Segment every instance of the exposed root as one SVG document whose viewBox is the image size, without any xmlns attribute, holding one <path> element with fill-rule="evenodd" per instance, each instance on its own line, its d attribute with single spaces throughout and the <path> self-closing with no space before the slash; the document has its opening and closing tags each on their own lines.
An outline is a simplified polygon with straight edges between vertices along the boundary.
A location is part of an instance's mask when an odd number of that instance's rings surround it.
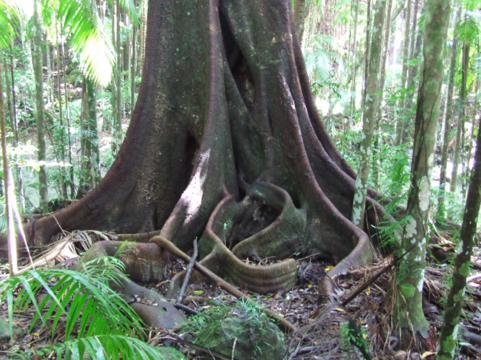
<svg viewBox="0 0 481 360">
<path fill-rule="evenodd" d="M 221 278 L 198 262 L 194 262 L 194 268 L 222 288 L 238 298 L 242 298 L 250 302 L 250 298 L 226 281 Z M 160 236 L 158 236 L 151 239 L 152 242 L 188 263 L 191 260 L 189 256 L 184 253 L 168 240 Z M 285 330 L 294 331 L 298 330 L 295 326 L 285 319 L 269 309 L 263 309 L 265 312 L 279 322 L 283 326 Z"/>
</svg>

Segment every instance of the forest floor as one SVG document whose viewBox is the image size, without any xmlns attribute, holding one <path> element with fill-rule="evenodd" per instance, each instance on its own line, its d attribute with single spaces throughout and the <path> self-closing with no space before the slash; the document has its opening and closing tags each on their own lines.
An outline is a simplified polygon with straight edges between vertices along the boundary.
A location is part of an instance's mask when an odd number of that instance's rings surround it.
<svg viewBox="0 0 481 360">
<path fill-rule="evenodd" d="M 345 333 L 346 325 L 353 318 L 360 326 L 360 334 L 368 345 L 373 359 L 435 359 L 435 343 L 423 344 L 424 350 L 417 352 L 409 350 L 416 346 L 400 348 L 397 334 L 392 331 L 392 304 L 397 294 L 393 293 L 396 273 L 394 268 L 387 268 L 385 260 L 368 268 L 351 269 L 349 273 L 336 279 L 336 296 L 320 304 L 317 286 L 334 264 L 311 257 L 297 259 L 299 280 L 295 287 L 287 291 L 265 295 L 248 292 L 244 292 L 255 304 L 278 313 L 299 329 L 293 333 L 286 333 L 285 342 L 288 351 L 284 359 L 363 359 L 361 355 Z M 480 338 L 481 318 L 481 278 L 473 279 L 468 285 L 465 308 L 463 315 L 464 340 L 460 342 L 459 353 L 456 359 L 481 359 L 481 347 L 474 345 Z M 442 323 L 443 304 L 447 295 L 447 279 L 449 266 L 429 264 L 426 273 L 424 312 L 430 323 L 434 333 L 438 334 Z M 28 310 L 14 319 L 16 324 L 25 330 L 25 335 L 0 344 L 0 357 L 8 351 L 24 352 L 28 348 L 63 340 L 61 336 L 52 338 L 51 327 L 34 327 L 33 331 L 28 333 L 34 310 L 32 305 Z M 218 304 L 229 305 L 235 302 L 236 298 L 217 286 L 205 282 L 188 285 L 183 304 L 196 311 L 202 312 Z M 178 336 L 169 331 L 150 329 L 148 343 L 157 346 L 175 346 L 190 359 L 213 359 L 208 350 L 196 349 L 187 341 L 178 342 Z M 180 260 L 172 259 L 168 271 L 169 279 L 157 284 L 143 284 L 165 296 L 169 287 L 171 277 L 186 268 L 187 264 Z M 340 303 L 358 288 L 364 289 L 355 298 L 343 307 Z M 7 319 L 7 304 L 0 304 L 0 316 Z M 276 259 L 264 259 L 261 264 L 245 260 L 254 266 L 262 266 Z M 377 272 L 383 273 L 374 283 L 364 286 Z M 0 278 L 7 277 L 6 267 L 1 267 Z M 52 260 L 48 266 L 54 266 L 58 261 Z M 474 277 L 480 272 L 473 272 Z"/>
</svg>

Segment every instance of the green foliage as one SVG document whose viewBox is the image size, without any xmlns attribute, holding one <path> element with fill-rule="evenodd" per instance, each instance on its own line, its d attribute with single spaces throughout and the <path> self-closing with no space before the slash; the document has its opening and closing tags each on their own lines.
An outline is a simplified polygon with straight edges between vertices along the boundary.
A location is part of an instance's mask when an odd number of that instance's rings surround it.
<svg viewBox="0 0 481 360">
<path fill-rule="evenodd" d="M 25 311 L 29 306 L 33 305 L 35 312 L 29 331 L 36 325 L 37 320 L 41 321 L 43 327 L 51 320 L 52 334 L 57 330 L 61 316 L 66 317 L 65 328 L 65 339 L 69 339 L 73 336 L 75 323 L 80 324 L 75 330 L 79 338 L 87 336 L 106 335 L 143 334 L 141 321 L 126 301 L 118 294 L 110 289 L 109 282 L 119 283 L 125 276 L 122 272 L 125 266 L 117 259 L 108 257 L 93 260 L 84 265 L 85 274 L 74 271 L 61 269 L 53 269 L 37 271 L 31 270 L 21 275 L 3 280 L 0 284 L 3 291 L 0 297 L 0 301 L 7 301 L 10 324 L 12 323 L 14 311 Z"/>
<path fill-rule="evenodd" d="M 79 55 L 87 76 L 97 83 L 104 86 L 109 83 L 112 73 L 112 68 L 114 61 L 114 51 L 109 38 L 103 29 L 102 23 L 99 17 L 96 3 L 90 0 L 71 1 L 67 0 L 55 1 L 50 0 L 47 4 L 53 5 L 54 2 L 58 7 L 58 15 L 61 22 L 61 28 L 69 34 L 73 51 Z"/>
<path fill-rule="evenodd" d="M 340 335 L 341 349 L 347 350 L 351 348 L 351 346 L 355 346 L 361 348 L 367 347 L 366 341 L 365 341 L 364 337 L 367 337 L 367 332 L 366 334 L 365 329 L 361 328 L 361 333 L 357 334 L 355 330 L 349 325 L 349 322 L 340 322 L 340 328 L 341 332 Z"/>
<path fill-rule="evenodd" d="M 44 356 L 56 354 L 57 359 L 76 360 L 93 359 L 91 360 L 104 359 L 113 359 L 166 360 L 168 359 L 160 354 L 159 349 L 155 348 L 136 338 L 120 335 L 99 335 L 85 338 L 80 338 L 59 343 L 52 347 L 46 347 L 39 351 L 37 351 L 37 355 Z M 185 357 L 178 351 L 176 359 L 184 359 Z"/>
<path fill-rule="evenodd" d="M 19 15 L 20 10 L 17 2 L 13 0 L 0 0 L 0 49 L 8 48 L 13 42 L 15 36 L 17 32 L 17 28 L 19 23 Z"/>
<path fill-rule="evenodd" d="M 267 331 L 265 325 L 271 321 L 259 305 L 249 300 L 240 299 L 231 306 L 227 306 L 223 305 L 215 306 L 206 310 L 201 314 L 191 317 L 189 322 L 183 329 L 183 330 L 194 334 L 194 342 L 202 346 L 210 343 L 212 337 L 216 336 L 218 328 L 222 326 L 222 321 L 230 315 L 236 313 L 236 308 L 242 308 L 247 317 L 243 319 L 253 331 L 251 338 L 254 342 L 252 344 L 257 355 L 262 355 L 261 347 L 271 344 L 259 343 L 259 338 L 263 337 Z"/>
<path fill-rule="evenodd" d="M 310 47 L 304 50 L 304 54 L 306 66 L 311 82 L 311 86 L 314 93 L 318 92 L 327 85 L 332 92 L 337 93 L 338 91 L 339 85 L 335 79 L 338 79 L 344 72 L 344 63 L 341 55 L 342 53 L 342 49 L 336 40 L 336 39 L 328 35 L 314 35 Z"/>
</svg>

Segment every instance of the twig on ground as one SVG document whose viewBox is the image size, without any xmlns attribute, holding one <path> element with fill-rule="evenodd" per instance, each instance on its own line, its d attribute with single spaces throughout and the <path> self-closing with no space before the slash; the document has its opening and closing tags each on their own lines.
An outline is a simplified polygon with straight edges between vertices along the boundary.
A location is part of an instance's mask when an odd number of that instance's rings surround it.
<svg viewBox="0 0 481 360">
<path fill-rule="evenodd" d="M 193 348 L 200 351 L 211 355 L 222 360 L 237 360 L 233 357 L 228 357 L 224 355 L 211 350 L 188 341 L 183 339 L 179 336 L 175 334 L 171 334 L 172 337 L 178 342 L 182 344 Z"/>
<path fill-rule="evenodd" d="M 192 270 L 192 269 L 197 258 L 198 253 L 197 244 L 197 239 L 194 239 L 193 245 L 194 251 L 192 257 L 186 270 L 186 272 L 183 283 L 178 296 L 177 299 L 177 303 L 182 303 L 182 301 Z"/>
<path fill-rule="evenodd" d="M 398 257 L 394 256 L 390 259 L 389 258 L 388 264 L 374 275 L 366 282 L 357 288 L 348 295 L 346 299 L 341 302 L 341 306 L 345 306 L 379 278 L 383 274 L 393 266 L 414 248 L 413 245 L 411 248 L 405 251 L 402 255 Z"/>
<path fill-rule="evenodd" d="M 180 303 L 176 303 L 178 304 L 173 305 L 177 308 L 181 310 L 183 310 L 188 313 L 192 315 L 196 315 L 200 314 L 200 312 L 196 310 L 184 305 Z"/>
</svg>

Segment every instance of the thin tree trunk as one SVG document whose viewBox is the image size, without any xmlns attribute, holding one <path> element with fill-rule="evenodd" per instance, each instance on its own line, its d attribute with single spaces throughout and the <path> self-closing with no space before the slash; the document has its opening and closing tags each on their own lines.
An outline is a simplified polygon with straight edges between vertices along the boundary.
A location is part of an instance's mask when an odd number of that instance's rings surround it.
<svg viewBox="0 0 481 360">
<path fill-rule="evenodd" d="M 408 67 L 407 84 L 407 88 L 412 90 L 406 94 L 405 107 L 406 114 L 407 116 L 404 128 L 403 139 L 410 138 L 414 127 L 411 120 L 414 114 L 412 110 L 414 103 L 414 98 L 417 93 L 416 88 L 417 76 L 419 65 L 414 62 L 420 56 L 422 41 L 422 30 L 417 28 L 418 16 L 418 11 L 420 0 L 415 0 L 415 4 L 414 8 L 411 40 L 410 45 L 410 66 Z"/>
<path fill-rule="evenodd" d="M 120 13 L 119 0 L 115 0 L 113 6 L 115 13 L 113 17 L 114 27 L 113 35 L 115 39 L 114 44 L 116 51 L 116 62 L 114 74 L 114 80 L 115 86 L 112 92 L 113 112 L 112 135 L 112 139 L 111 148 L 113 157 L 115 157 L 120 148 L 122 135 L 121 126 L 121 62 L 120 39 L 120 27 L 119 29 L 120 22 L 119 15 Z"/>
<path fill-rule="evenodd" d="M 458 108 L 459 110 L 458 117 L 458 121 L 456 133 L 456 142 L 455 147 L 450 191 L 452 192 L 456 192 L 458 173 L 458 168 L 461 156 L 462 140 L 462 135 L 464 131 L 465 112 L 466 94 L 466 89 L 467 77 L 469 61 L 469 44 L 464 40 L 462 51 L 462 78 L 460 91 L 459 104 Z"/>
<path fill-rule="evenodd" d="M 84 80 L 82 86 L 82 93 L 81 97 L 82 101 L 81 106 L 81 127 L 82 131 L 81 144 L 81 159 L 80 164 L 79 185 L 77 193 L 77 198 L 79 199 L 85 196 L 88 192 L 92 190 L 91 177 L 91 149 L 88 143 L 89 123 L 89 109 L 87 95 L 87 90 L 86 80 L 84 76 Z"/>
<path fill-rule="evenodd" d="M 15 87 L 14 64 L 14 60 L 12 52 L 12 48 L 10 45 L 10 74 L 11 82 L 12 104 L 12 126 L 14 134 L 14 143 L 17 148 L 19 143 L 18 124 L 17 113 L 16 94 Z M 16 188 L 20 195 L 20 199 L 22 208 L 25 208 L 25 203 L 23 183 L 23 179 L 20 167 L 15 165 Z"/>
<path fill-rule="evenodd" d="M 403 138 L 404 128 L 406 120 L 405 101 L 405 97 L 407 74 L 409 57 L 409 53 L 410 45 L 409 47 L 410 31 L 411 5 L 411 0 L 407 0 L 407 7 L 405 11 L 404 24 L 405 25 L 404 32 L 403 46 L 402 59 L 402 68 L 401 81 L 400 88 L 404 93 L 402 97 L 399 101 L 399 113 L 397 117 L 397 124 L 395 144 L 399 145 L 403 143 Z"/>
<path fill-rule="evenodd" d="M 470 44 L 465 41 L 465 45 L 463 47 L 463 57 L 462 88 L 463 93 L 460 100 L 462 101 L 461 116 L 462 120 L 461 133 L 460 155 L 461 167 L 461 193 L 464 199 L 466 195 L 466 183 L 467 175 L 469 167 L 469 163 L 466 163 L 466 154 L 465 149 L 466 133 L 465 124 L 467 117 L 466 110 L 467 96 L 467 79 L 469 68 L 469 60 Z"/>
<path fill-rule="evenodd" d="M 375 3 L 372 37 L 370 42 L 369 57 L 369 68 L 365 83 L 365 97 L 363 119 L 363 136 L 360 147 L 360 167 L 356 181 L 353 204 L 352 218 L 354 223 L 362 229 L 364 225 L 364 219 L 366 198 L 369 176 L 369 170 L 371 161 L 372 149 L 371 150 L 373 133 L 382 98 L 380 98 L 380 76 L 381 68 L 384 22 L 386 10 L 386 0 L 379 0 Z"/>
<path fill-rule="evenodd" d="M 75 182 L 73 165 L 72 156 L 72 143 L 70 131 L 70 118 L 69 109 L 68 94 L 68 90 L 65 73 L 66 66 L 65 65 L 65 58 L 64 43 L 61 43 L 62 57 L 62 72 L 64 88 L 65 110 L 65 116 L 67 128 L 68 152 L 68 158 L 71 165 L 69 168 L 70 172 L 70 198 L 75 198 Z"/>
<path fill-rule="evenodd" d="M 59 143 L 60 148 L 61 154 L 60 154 L 62 162 L 65 163 L 65 130 L 63 118 L 62 99 L 61 89 L 60 62 L 60 53 L 59 44 L 60 40 L 58 36 L 57 37 L 58 41 L 57 42 L 56 50 L 57 56 L 56 63 L 57 61 L 57 78 L 58 100 L 59 113 L 60 135 L 60 145 Z M 61 173 L 62 185 L 62 192 L 64 199 L 68 199 L 67 184 L 68 182 L 66 174 L 66 169 L 62 167 L 60 169 Z"/>
<path fill-rule="evenodd" d="M 46 88 L 47 102 L 52 103 L 53 101 L 52 89 L 53 87 L 51 84 L 51 70 L 52 66 L 51 55 L 51 50 L 50 45 L 47 41 L 47 39 L 45 40 L 46 44 L 46 52 L 45 56 L 46 60 Z"/>
<path fill-rule="evenodd" d="M 402 242 L 403 251 L 410 251 L 401 261 L 398 271 L 399 295 L 402 299 L 397 299 L 395 306 L 395 319 L 397 327 L 413 332 L 414 337 L 419 334 L 426 338 L 428 334 L 429 325 L 424 315 L 422 307 L 422 294 L 424 279 L 426 244 L 428 229 L 428 217 L 430 205 L 431 174 L 434 164 L 434 150 L 436 139 L 436 131 L 439 115 L 439 108 L 444 72 L 443 62 L 447 31 L 449 23 L 450 7 L 449 0 L 428 0 L 426 4 L 426 25 L 423 52 L 424 56 L 417 102 L 416 121 L 411 169 L 411 185 L 406 213 L 406 222 Z"/>
<path fill-rule="evenodd" d="M 85 79 L 86 81 L 87 112 L 88 116 L 88 128 L 89 132 L 88 145 L 90 148 L 91 158 L 90 156 L 91 168 L 91 179 L 92 188 L 98 185 L 101 179 L 100 166 L 99 145 L 98 130 L 96 110 L 97 97 L 96 92 L 96 85 L 90 79 Z"/>
<path fill-rule="evenodd" d="M 379 166 L 381 166 L 382 160 L 377 154 L 379 154 L 381 150 L 382 144 L 382 139 L 380 139 L 379 134 L 380 123 L 382 119 L 382 109 L 383 105 L 382 101 L 384 93 L 387 57 L 388 59 L 389 46 L 389 42 L 391 30 L 391 16 L 393 0 L 388 1 L 387 9 L 386 22 L 384 26 L 384 41 L 381 64 L 380 94 L 380 99 L 381 99 L 376 117 L 378 120 L 375 127 L 374 149 L 376 149 L 376 154 L 373 158 L 373 180 L 375 188 L 379 188 Z"/>
<path fill-rule="evenodd" d="M 146 0 L 141 0 L 142 4 L 142 12 L 140 20 L 140 33 L 139 50 L 140 48 L 139 54 L 140 52 L 139 61 L 139 73 L 142 74 L 143 72 L 143 66 L 145 55 L 145 47 L 147 28 L 147 21 L 148 1 Z"/>
<path fill-rule="evenodd" d="M 0 76 L 0 125 L 1 135 L 2 155 L 4 178 L 4 185 L 5 189 L 4 193 L 5 199 L 5 212 L 7 220 L 8 258 L 9 256 L 9 273 L 10 277 L 15 276 L 18 272 L 18 266 L 17 247 L 15 233 L 15 228 L 13 218 L 11 202 L 12 202 L 11 182 L 8 161 L 6 137 L 6 130 L 3 91 L 3 86 L 2 77 Z M 0 60 L 0 74 L 2 73 L 2 63 Z"/>
<path fill-rule="evenodd" d="M 11 93 L 12 89 L 10 82 L 9 66 L 7 61 L 5 60 L 4 66 L 5 86 L 5 91 L 7 98 L 7 103 L 8 113 L 12 129 L 14 129 L 14 118 L 13 114 L 12 97 Z"/>
<path fill-rule="evenodd" d="M 447 169 L 449 145 L 451 130 L 451 121 L 453 113 L 453 103 L 454 85 L 458 47 L 458 38 L 455 32 L 453 38 L 451 54 L 450 69 L 447 94 L 447 100 L 444 124 L 442 155 L 440 173 L 440 180 L 438 198 L 437 217 L 443 221 L 446 215 L 445 202 L 445 198 L 447 174 Z M 455 16 L 454 25 L 456 27 L 461 16 L 461 6 L 459 6 Z"/>
<path fill-rule="evenodd" d="M 130 99 L 131 114 L 132 114 L 134 110 L 135 100 L 135 87 L 136 81 L 135 83 L 136 73 L 136 55 L 137 51 L 136 44 L 137 31 L 137 27 L 135 23 L 132 24 L 133 29 L 132 40 L 132 48 L 131 46 L 132 52 L 131 69 L 131 101 Z"/>
<path fill-rule="evenodd" d="M 306 0 L 294 0 L 294 4 L 293 8 L 294 14 L 294 21 L 296 28 L 298 36 L 299 41 L 302 46 L 302 41 L 304 29 L 304 22 L 306 15 L 307 8 L 306 4 Z"/>
<path fill-rule="evenodd" d="M 39 165 L 38 175 L 39 185 L 39 210 L 43 213 L 48 212 L 48 193 L 46 169 L 44 163 L 46 159 L 45 128 L 44 120 L 43 85 L 43 73 L 41 44 L 42 40 L 42 34 L 40 20 L 40 16 L 38 10 L 38 0 L 34 0 L 34 52 L 33 54 L 36 98 L 36 115 L 38 159 Z"/>
<path fill-rule="evenodd" d="M 481 128 L 478 128 L 477 143 L 474 166 L 467 197 L 460 236 L 461 241 L 460 248 L 456 255 L 454 272 L 452 276 L 452 284 L 447 303 L 441 334 L 439 341 L 439 350 L 436 359 L 441 360 L 453 359 L 455 349 L 457 342 L 457 336 L 464 296 L 466 285 L 466 279 L 469 273 L 472 251 L 475 244 L 475 239 L 478 216 L 480 208 L 481 200 Z"/>
<path fill-rule="evenodd" d="M 351 67 L 352 65 L 351 85 L 350 100 L 350 116 L 347 123 L 348 125 L 345 131 L 349 130 L 349 125 L 353 118 L 355 110 L 356 104 L 356 61 L 357 55 L 356 57 L 356 52 L 357 40 L 356 42 L 357 32 L 358 19 L 359 9 L 359 0 L 356 0 L 355 12 L 354 23 L 353 33 L 352 56 L 352 62 Z"/>
<path fill-rule="evenodd" d="M 477 118 L 478 102 L 478 94 L 479 80 L 475 80 L 475 88 L 474 92 L 475 96 L 473 110 L 471 126 L 471 131 L 468 150 L 467 155 L 466 165 L 468 169 L 468 172 L 472 172 L 469 170 L 471 170 L 469 165 L 471 161 L 471 155 L 473 144 L 475 140 L 474 130 L 476 123 Z M 471 174 L 469 173 L 470 174 L 466 174 L 466 178 L 470 178 Z"/>
</svg>

